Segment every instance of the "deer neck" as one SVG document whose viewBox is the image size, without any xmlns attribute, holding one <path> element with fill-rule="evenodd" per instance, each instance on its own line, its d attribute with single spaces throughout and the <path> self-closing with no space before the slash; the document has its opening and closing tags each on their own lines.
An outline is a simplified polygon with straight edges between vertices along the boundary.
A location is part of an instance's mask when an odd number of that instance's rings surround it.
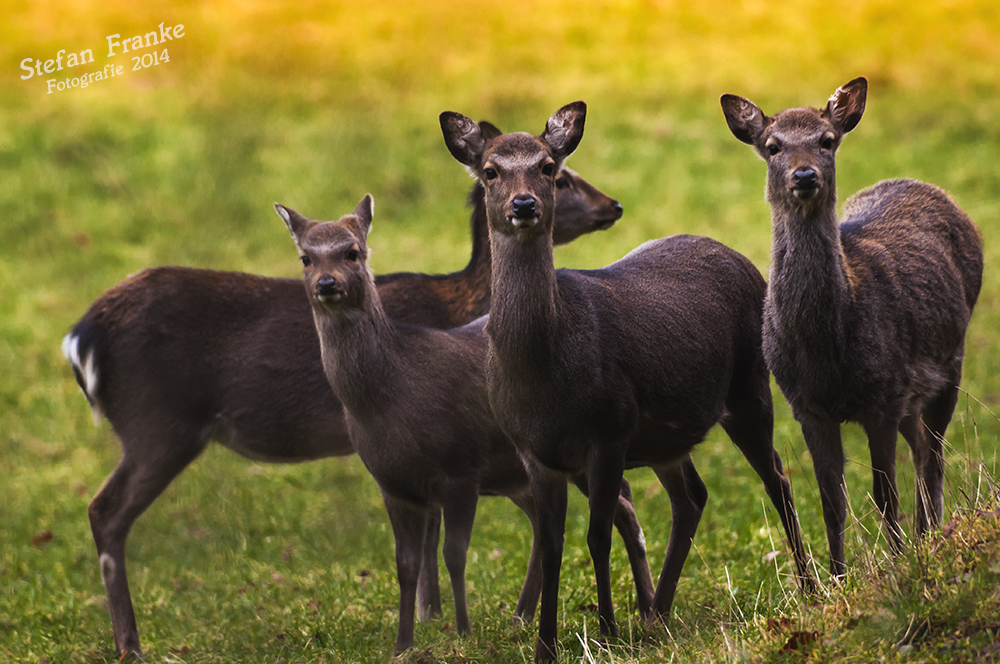
<svg viewBox="0 0 1000 664">
<path fill-rule="evenodd" d="M 507 373 L 512 371 L 522 376 L 531 376 L 551 362 L 559 325 L 559 295 L 553 259 L 553 247 L 551 234 L 543 235 L 525 243 L 521 243 L 506 235 L 491 233 L 490 238 L 493 258 L 492 275 L 492 302 L 487 329 L 494 361 L 500 361 Z"/>
<path fill-rule="evenodd" d="M 491 288 L 491 250 L 484 188 L 478 181 L 469 195 L 469 202 L 472 209 L 471 219 L 472 251 L 470 260 L 466 267 L 456 274 L 463 288 L 471 310 L 486 313 L 490 310 Z"/>
<path fill-rule="evenodd" d="M 333 312 L 314 308 L 314 317 L 319 334 L 324 371 L 334 391 L 352 415 L 358 416 L 370 410 L 378 411 L 392 392 L 390 377 L 394 375 L 393 367 L 399 362 L 398 333 L 384 312 L 373 283 L 368 281 L 361 306 Z"/>
<path fill-rule="evenodd" d="M 832 192 L 827 203 L 808 208 L 785 202 L 772 202 L 772 262 L 769 280 L 770 284 L 765 309 L 766 326 L 783 342 L 798 345 L 811 354 L 842 353 L 844 340 L 844 317 L 851 298 L 849 272 L 843 251 L 835 208 L 836 195 Z"/>
</svg>

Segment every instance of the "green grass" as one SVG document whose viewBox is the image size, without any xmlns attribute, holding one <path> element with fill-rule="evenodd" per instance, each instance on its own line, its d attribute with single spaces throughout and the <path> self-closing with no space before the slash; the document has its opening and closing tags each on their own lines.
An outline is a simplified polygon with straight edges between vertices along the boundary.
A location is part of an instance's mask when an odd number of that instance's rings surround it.
<svg viewBox="0 0 1000 664">
<path fill-rule="evenodd" d="M 849 580 L 809 602 L 795 594 L 776 516 L 748 466 L 718 430 L 696 451 L 695 461 L 710 490 L 709 503 L 680 583 L 669 633 L 636 620 L 632 586 L 621 544 L 613 549 L 614 591 L 624 638 L 607 652 L 596 651 L 593 579 L 585 543 L 586 505 L 577 495 L 571 498 L 561 592 L 560 632 L 565 661 L 656 662 L 996 661 L 999 618 L 996 480 L 1000 429 L 1000 258 L 1000 93 L 995 82 L 1000 30 L 996 3 L 959 2 L 919 8 L 894 0 L 859 3 L 830 16 L 820 4 L 789 12 L 760 3 L 655 4 L 528 2 L 426 6 L 421 2 L 376 3 L 369 7 L 310 5 L 277 9 L 228 3 L 133 6 L 110 0 L 99 5 L 16 7 L 0 35 L 0 210 L 0 658 L 18 662 L 114 662 L 111 628 L 86 515 L 87 504 L 118 460 L 119 446 L 106 423 L 97 430 L 58 347 L 62 336 L 100 292 L 145 266 L 171 263 L 293 277 L 300 273 L 293 246 L 270 204 L 277 200 L 318 219 L 345 214 L 368 191 L 377 199 L 372 243 L 376 271 L 450 272 L 468 261 L 466 191 L 472 182 L 443 146 L 436 114 L 445 108 L 535 133 L 558 105 L 583 97 L 590 107 L 585 137 L 569 165 L 624 204 L 625 216 L 613 229 L 556 251 L 559 265 L 593 267 L 609 263 L 647 239 L 679 232 L 713 235 L 767 269 L 770 235 L 763 163 L 728 133 L 717 99 L 723 91 L 744 94 L 772 112 L 789 105 L 819 104 L 840 84 L 862 73 L 872 80 L 867 112 L 838 155 L 841 198 L 884 177 L 912 176 L 946 187 L 980 225 L 986 242 L 986 275 L 967 343 L 962 396 L 949 436 L 946 521 L 955 520 L 952 534 L 935 533 L 895 560 L 887 558 L 869 497 L 868 447 L 858 427 L 844 427 L 852 516 L 848 533 Z M 391 657 L 397 600 L 391 533 L 374 483 L 356 458 L 290 466 L 261 466 L 213 446 L 137 521 L 128 543 L 129 574 L 142 642 L 151 662 L 385 662 Z M 531 538 L 526 519 L 506 500 L 481 501 L 468 568 L 473 639 L 457 638 L 450 603 L 440 621 L 418 625 L 412 662 L 530 661 L 535 632 L 509 624 Z M 161 21 L 186 24 L 188 36 L 171 47 L 172 61 L 153 70 L 60 95 L 45 95 L 41 83 L 14 79 L 20 59 L 101 44 L 105 34 L 146 32 Z M 799 430 L 777 390 L 775 439 L 796 493 L 804 533 L 825 582 L 826 542 L 815 481 Z M 630 472 L 654 570 L 660 566 L 669 531 L 669 502 L 649 471 Z M 903 442 L 898 449 L 904 529 L 911 531 L 913 470 Z"/>
</svg>

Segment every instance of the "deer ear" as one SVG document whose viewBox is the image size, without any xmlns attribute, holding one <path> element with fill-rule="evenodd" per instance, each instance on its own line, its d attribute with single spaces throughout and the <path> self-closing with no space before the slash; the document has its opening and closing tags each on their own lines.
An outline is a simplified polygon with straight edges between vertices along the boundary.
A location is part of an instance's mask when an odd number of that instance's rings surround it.
<svg viewBox="0 0 1000 664">
<path fill-rule="evenodd" d="M 473 168 L 478 165 L 486 144 L 486 140 L 479 125 L 467 117 L 455 112 L 445 111 L 439 115 L 440 122 L 446 145 L 454 158 L 465 166 Z"/>
<path fill-rule="evenodd" d="M 586 104 L 582 101 L 577 101 L 566 105 L 554 113 L 547 122 L 545 130 L 541 136 L 548 144 L 552 150 L 554 158 L 560 163 L 567 157 L 574 152 L 583 136 L 586 114 Z"/>
<path fill-rule="evenodd" d="M 746 144 L 753 145 L 764 130 L 768 119 L 760 109 L 754 103 L 747 99 L 736 95 L 724 94 L 721 98 L 721 104 L 728 126 L 735 137 Z"/>
<path fill-rule="evenodd" d="M 860 121 L 865 110 L 868 84 L 866 78 L 858 77 L 839 88 L 830 98 L 826 107 L 823 112 L 823 117 L 827 118 L 840 132 L 846 134 L 855 128 Z"/>
<path fill-rule="evenodd" d="M 358 205 L 352 214 L 358 218 L 361 223 L 363 233 L 366 238 L 371 228 L 373 217 L 373 210 L 374 204 L 372 194 L 366 194 L 364 198 L 360 201 Z"/>
<path fill-rule="evenodd" d="M 309 229 L 319 222 L 305 217 L 293 210 L 275 202 L 274 206 L 277 213 L 285 222 L 297 247 L 301 248 L 300 245 L 300 240 Z"/>
<path fill-rule="evenodd" d="M 493 140 L 504 133 L 497 127 L 491 123 L 483 120 L 478 123 L 483 137 L 487 141 Z"/>
</svg>

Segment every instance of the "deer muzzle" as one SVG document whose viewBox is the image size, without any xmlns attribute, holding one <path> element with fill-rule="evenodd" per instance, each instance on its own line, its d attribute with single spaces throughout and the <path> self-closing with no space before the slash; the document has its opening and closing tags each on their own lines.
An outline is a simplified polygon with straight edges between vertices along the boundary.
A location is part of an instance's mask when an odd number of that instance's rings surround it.
<svg viewBox="0 0 1000 664">
<path fill-rule="evenodd" d="M 793 196 L 800 200 L 808 200 L 814 197 L 819 191 L 821 187 L 818 174 L 816 170 L 810 167 L 802 167 L 795 170 L 791 176 L 791 189 Z"/>
<path fill-rule="evenodd" d="M 328 303 L 338 302 L 346 295 L 346 291 L 338 281 L 332 275 L 324 274 L 317 281 L 314 289 L 317 297 L 321 302 Z"/>
</svg>

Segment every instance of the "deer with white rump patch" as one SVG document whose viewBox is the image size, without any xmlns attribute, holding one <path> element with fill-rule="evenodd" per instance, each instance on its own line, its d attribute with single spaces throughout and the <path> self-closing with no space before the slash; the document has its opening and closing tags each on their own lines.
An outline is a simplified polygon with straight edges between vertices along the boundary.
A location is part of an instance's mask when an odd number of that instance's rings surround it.
<svg viewBox="0 0 1000 664">
<path fill-rule="evenodd" d="M 907 439 L 916 469 L 916 522 L 919 533 L 940 523 L 943 515 L 943 438 L 957 401 L 966 330 L 981 286 L 983 265 L 982 242 L 978 228 L 941 188 L 913 180 L 885 180 L 848 199 L 840 222 L 836 213 L 835 154 L 844 136 L 858 124 L 866 107 L 867 80 L 858 77 L 837 90 L 823 109 L 792 108 L 769 117 L 746 98 L 724 94 L 721 101 L 726 120 L 736 138 L 752 146 L 767 165 L 766 197 L 772 210 L 772 263 L 764 316 L 764 355 L 803 430 L 819 487 L 830 550 L 830 570 L 837 579 L 845 573 L 844 540 L 846 509 L 841 422 L 859 422 L 867 433 L 873 473 L 873 499 L 882 516 L 885 534 L 894 553 L 902 548 L 895 474 L 895 453 L 898 433 Z"/>
<path fill-rule="evenodd" d="M 314 221 L 280 205 L 275 206 L 291 232 L 304 266 L 305 289 L 312 305 L 326 377 L 341 402 L 356 451 L 379 485 L 394 533 L 399 591 L 399 624 L 395 649 L 398 654 L 414 645 L 414 604 L 428 516 L 439 507 L 443 513 L 445 537 L 443 555 L 453 587 L 458 633 L 471 634 L 464 579 L 465 564 L 479 495 L 507 495 L 530 519 L 537 542 L 536 511 L 525 468 L 515 448 L 497 425 L 489 406 L 485 374 L 485 317 L 457 329 L 440 330 L 399 323 L 387 316 L 369 268 L 367 239 L 372 220 L 372 198 L 367 195 L 352 213 L 332 222 Z M 642 534 L 632 506 L 628 484 L 620 481 L 615 522 L 623 536 L 635 579 L 638 605 L 644 611 L 652 601 L 652 587 Z M 533 541 L 528 574 L 514 615 L 531 620 L 542 583 L 537 546 Z M 586 493 L 587 482 L 579 481 L 580 488 Z"/>
<path fill-rule="evenodd" d="M 271 462 L 299 462 L 353 453 L 341 406 L 324 376 L 312 311 L 300 280 L 176 267 L 160 267 L 144 271 L 111 288 L 97 299 L 64 340 L 63 349 L 98 420 L 104 414 L 123 445 L 121 461 L 90 503 L 89 516 L 106 589 L 117 654 L 142 653 L 126 572 L 125 543 L 133 523 L 213 439 L 245 457 Z M 465 269 L 445 275 L 397 273 L 375 277 L 387 313 L 396 320 L 442 328 L 460 326 L 481 316 L 489 310 L 491 263 L 483 190 L 478 184 L 471 192 L 473 253 Z M 558 178 L 556 223 L 559 242 L 568 242 L 581 235 L 611 226 L 621 215 L 621 205 L 567 168 Z M 419 592 L 418 615 L 423 619 L 441 614 L 437 559 L 440 513 L 430 519 Z"/>
<path fill-rule="evenodd" d="M 558 588 L 565 525 L 567 476 L 585 475 L 589 488 L 590 523 L 587 537 L 596 575 L 601 635 L 617 637 L 609 570 L 611 526 L 624 469 L 651 466 L 670 496 L 673 515 L 670 540 L 648 619 L 665 621 L 708 494 L 689 454 L 715 424 L 720 423 L 760 477 L 784 525 L 802 585 L 812 586 L 789 485 L 772 442 L 773 416 L 769 377 L 761 352 L 761 312 L 766 286 L 758 271 L 744 256 L 706 237 L 678 236 L 647 243 L 602 270 L 555 270 L 552 232 L 556 172 L 582 138 L 586 106 L 578 101 L 555 112 L 540 136 L 519 132 L 493 137 L 461 113 L 445 112 L 440 119 L 448 150 L 485 185 L 493 266 L 491 314 L 487 323 L 489 397 L 494 413 L 527 462 L 538 515 L 543 581 L 536 660 L 555 659 Z"/>
</svg>

